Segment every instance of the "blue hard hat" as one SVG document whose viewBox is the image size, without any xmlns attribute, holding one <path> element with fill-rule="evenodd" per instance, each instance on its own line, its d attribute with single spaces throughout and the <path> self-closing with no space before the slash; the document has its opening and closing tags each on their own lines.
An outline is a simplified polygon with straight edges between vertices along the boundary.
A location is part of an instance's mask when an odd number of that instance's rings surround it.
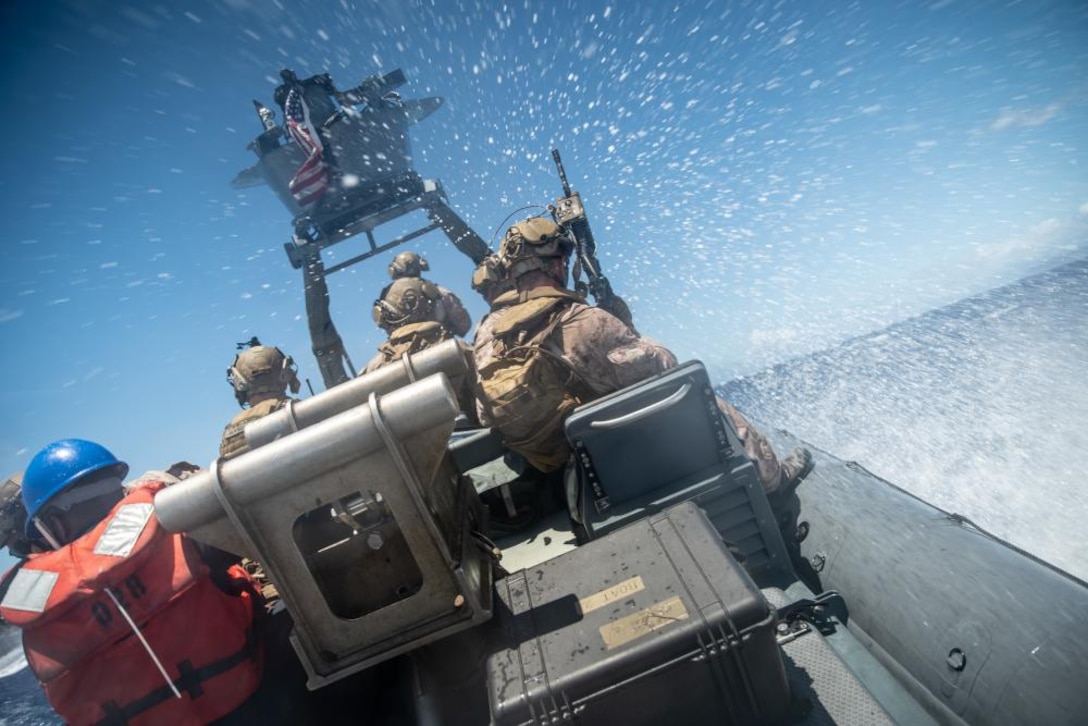
<svg viewBox="0 0 1088 726">
<path fill-rule="evenodd" d="M 106 448 L 94 442 L 78 439 L 63 439 L 47 445 L 33 457 L 25 471 L 22 487 L 22 497 L 27 514 L 26 534 L 31 537 L 37 532 L 32 520 L 49 501 L 87 475 L 113 467 L 122 480 L 130 469 L 125 462 L 120 461 Z"/>
</svg>

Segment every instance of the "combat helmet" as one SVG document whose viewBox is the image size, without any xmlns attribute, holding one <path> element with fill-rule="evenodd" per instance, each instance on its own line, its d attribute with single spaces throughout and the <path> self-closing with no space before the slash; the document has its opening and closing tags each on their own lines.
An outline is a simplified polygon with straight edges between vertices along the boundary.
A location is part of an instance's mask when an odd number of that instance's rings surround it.
<svg viewBox="0 0 1088 726">
<path fill-rule="evenodd" d="M 404 277 L 395 280 L 383 290 L 381 296 L 374 303 L 372 313 L 375 323 L 387 332 L 407 324 L 433 321 L 438 322 L 438 301 L 441 294 L 436 285 L 420 278 Z"/>
<path fill-rule="evenodd" d="M 507 231 L 501 244 L 499 253 L 511 280 L 515 280 L 522 275 L 533 270 L 547 270 L 549 259 L 568 256 L 575 246 L 568 233 L 552 220 L 545 217 L 533 217 L 521 221 L 511 226 Z"/>
<path fill-rule="evenodd" d="M 240 352 L 227 372 L 227 380 L 233 387 L 237 401 L 244 408 L 250 396 L 261 393 L 270 393 L 281 396 L 289 385 L 292 394 L 296 394 L 300 389 L 300 384 L 297 374 L 297 367 L 291 357 L 286 355 L 278 348 L 258 344 Z"/>
<path fill-rule="evenodd" d="M 426 258 L 422 257 L 416 253 L 408 251 L 398 254 L 388 268 L 389 276 L 395 280 L 402 278 L 419 278 L 424 271 L 429 271 L 429 265 Z"/>
</svg>

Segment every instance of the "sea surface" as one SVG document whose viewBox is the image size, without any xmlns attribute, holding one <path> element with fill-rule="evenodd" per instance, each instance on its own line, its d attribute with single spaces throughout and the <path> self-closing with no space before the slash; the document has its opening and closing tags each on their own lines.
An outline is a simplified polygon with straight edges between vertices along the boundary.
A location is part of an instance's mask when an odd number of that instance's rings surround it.
<svg viewBox="0 0 1088 726">
<path fill-rule="evenodd" d="M 841 458 L 858 461 L 870 470 L 945 509 L 965 515 L 987 529 L 1082 579 L 1088 579 L 1088 542 L 1082 534 L 1088 508 L 1082 479 L 1088 465 L 1088 266 L 1088 259 L 1073 262 L 824 350 L 722 385 L 722 394 L 755 419 L 786 430 Z M 56 723 L 21 658 L 14 631 L 0 630 L 0 726 Z"/>
<path fill-rule="evenodd" d="M 1088 469 L 1088 259 L 1080 259 L 874 332 L 722 385 L 721 394 L 755 419 L 789 432 L 843 459 L 857 461 L 871 471 L 942 508 L 966 516 L 984 528 L 1081 579 L 1088 580 L 1088 539 L 1082 533 L 1088 510 L 1084 476 Z"/>
<path fill-rule="evenodd" d="M 21 647 L 19 631 L 3 625 L 0 629 L 0 726 L 38 726 L 44 724 L 57 724 L 62 723 L 51 710 L 34 676 L 26 666 Z"/>
</svg>

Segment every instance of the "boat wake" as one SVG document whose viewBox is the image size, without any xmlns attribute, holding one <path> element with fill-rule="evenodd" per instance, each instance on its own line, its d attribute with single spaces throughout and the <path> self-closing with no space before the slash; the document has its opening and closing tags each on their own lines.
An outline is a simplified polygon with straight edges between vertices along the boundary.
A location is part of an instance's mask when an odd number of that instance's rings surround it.
<svg viewBox="0 0 1088 726">
<path fill-rule="evenodd" d="M 17 629 L 9 627 L 0 627 L 0 678 L 5 678 L 14 675 L 28 666 L 24 655 L 21 643 L 21 634 Z"/>
<path fill-rule="evenodd" d="M 1088 470 L 1088 434 L 1084 426 L 1088 392 L 1083 373 L 1088 367 L 1088 260 L 1080 260 L 897 324 L 886 329 L 723 385 L 723 396 L 760 422 L 769 422 L 843 459 L 854 461 L 938 507 L 967 516 L 986 529 L 1081 579 L 1088 579 L 1088 541 L 1078 535 L 1088 510 L 1079 492 L 1084 470 Z"/>
</svg>

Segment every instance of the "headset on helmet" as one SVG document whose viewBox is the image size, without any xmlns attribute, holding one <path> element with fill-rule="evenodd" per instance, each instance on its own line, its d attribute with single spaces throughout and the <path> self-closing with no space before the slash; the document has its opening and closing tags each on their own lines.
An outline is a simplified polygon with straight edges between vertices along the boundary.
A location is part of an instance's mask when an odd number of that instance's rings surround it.
<svg viewBox="0 0 1088 726">
<path fill-rule="evenodd" d="M 569 255 L 575 246 L 568 231 L 546 217 L 533 217 L 514 224 L 507 231 L 501 244 L 499 253 L 511 281 L 532 270 L 547 270 L 549 266 L 548 260 Z"/>
<path fill-rule="evenodd" d="M 26 511 L 26 535 L 34 539 L 39 532 L 35 520 L 45 505 L 89 475 L 99 472 L 108 472 L 123 480 L 129 469 L 127 464 L 119 460 L 106 448 L 94 442 L 78 439 L 64 439 L 49 444 L 36 454 L 30 462 L 24 474 L 21 493 Z"/>
<path fill-rule="evenodd" d="M 237 355 L 232 365 L 227 371 L 227 380 L 234 389 L 237 401 L 243 408 L 251 395 L 262 393 L 283 394 L 286 388 L 290 387 L 291 393 L 296 394 L 300 389 L 300 384 L 297 374 L 297 367 L 291 357 L 284 354 L 279 348 L 257 345 L 243 351 Z"/>
<path fill-rule="evenodd" d="M 373 303 L 372 316 L 376 324 L 383 329 L 388 331 L 407 324 L 432 321 L 437 321 L 437 303 L 441 295 L 437 287 L 428 281 L 417 278 L 406 277 L 397 279 L 383 290 L 380 297 Z"/>
<path fill-rule="evenodd" d="M 498 254 L 492 253 L 485 257 L 477 266 L 473 273 L 471 284 L 472 288 L 481 293 L 508 278 L 503 260 Z"/>
<path fill-rule="evenodd" d="M 514 283 L 510 278 L 504 263 L 500 255 L 493 252 L 483 259 L 474 270 L 471 284 L 472 288 L 483 296 L 489 302 L 502 293 L 514 287 Z"/>
<path fill-rule="evenodd" d="M 429 265 L 426 259 L 414 252 L 402 252 L 396 256 L 388 268 L 389 276 L 395 280 L 406 277 L 413 278 L 418 278 L 425 271 L 429 271 Z"/>
</svg>

